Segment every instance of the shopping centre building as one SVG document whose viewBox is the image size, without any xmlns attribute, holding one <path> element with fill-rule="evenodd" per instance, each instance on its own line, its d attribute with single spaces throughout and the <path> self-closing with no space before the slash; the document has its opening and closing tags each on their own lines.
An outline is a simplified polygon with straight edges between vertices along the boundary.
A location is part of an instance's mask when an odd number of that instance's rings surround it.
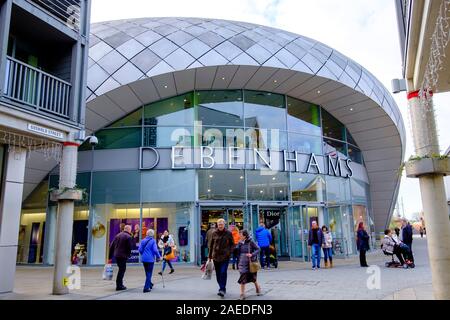
<svg viewBox="0 0 450 320">
<path fill-rule="evenodd" d="M 399 109 L 385 87 L 363 67 L 330 47 L 309 38 L 281 30 L 243 22 L 190 18 L 148 18 L 92 24 L 91 30 L 87 88 L 86 131 L 98 137 L 98 145 L 84 144 L 79 149 L 77 185 L 87 191 L 86 199 L 75 204 L 73 250 L 87 251 L 84 263 L 95 265 L 105 263 L 110 241 L 119 232 L 121 223 L 131 224 L 136 244 L 149 228 L 154 228 L 159 236 L 166 228 L 174 235 L 180 252 L 179 261 L 200 262 L 205 252 L 201 242 L 209 225 L 222 216 L 228 224 L 254 231 L 261 220 L 272 229 L 278 257 L 293 260 L 307 258 L 307 232 L 313 219 L 330 227 L 334 237 L 334 251 L 337 256 L 356 254 L 354 231 L 357 223 L 363 221 L 372 235 L 384 229 L 390 219 L 397 196 L 405 143 L 405 130 Z M 19 241 L 18 263 L 53 263 L 56 204 L 48 199 L 48 190 L 58 186 L 58 170 L 48 171 L 40 169 L 38 162 L 31 159 L 26 167 L 36 177 L 36 188 L 28 194 L 23 204 Z M 135 250 L 131 261 L 139 261 Z"/>
</svg>

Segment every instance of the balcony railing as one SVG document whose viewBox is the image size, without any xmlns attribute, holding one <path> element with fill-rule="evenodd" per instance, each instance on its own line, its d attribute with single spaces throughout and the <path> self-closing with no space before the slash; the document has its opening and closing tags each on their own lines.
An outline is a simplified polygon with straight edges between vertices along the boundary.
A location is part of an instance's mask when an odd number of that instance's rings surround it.
<svg viewBox="0 0 450 320">
<path fill-rule="evenodd" d="M 81 0 L 27 0 L 30 2 L 38 6 L 58 19 L 70 27 L 76 30 L 80 30 Z"/>
<path fill-rule="evenodd" d="M 6 62 L 5 84 L 3 91 L 4 96 L 12 100 L 28 106 L 40 111 L 66 118 L 70 118 L 70 98 L 71 84 L 31 66 L 8 56 Z"/>
</svg>

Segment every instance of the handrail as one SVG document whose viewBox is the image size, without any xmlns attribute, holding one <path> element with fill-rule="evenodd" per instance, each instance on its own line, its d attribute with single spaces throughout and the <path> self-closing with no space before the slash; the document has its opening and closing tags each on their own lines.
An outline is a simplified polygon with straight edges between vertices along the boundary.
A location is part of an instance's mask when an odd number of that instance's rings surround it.
<svg viewBox="0 0 450 320">
<path fill-rule="evenodd" d="M 70 106 L 71 84 L 65 81 L 27 64 L 11 57 L 7 56 L 6 60 L 5 85 L 3 89 L 4 96 L 12 100 L 28 106 L 40 111 L 42 111 L 66 118 L 70 118 Z"/>
</svg>

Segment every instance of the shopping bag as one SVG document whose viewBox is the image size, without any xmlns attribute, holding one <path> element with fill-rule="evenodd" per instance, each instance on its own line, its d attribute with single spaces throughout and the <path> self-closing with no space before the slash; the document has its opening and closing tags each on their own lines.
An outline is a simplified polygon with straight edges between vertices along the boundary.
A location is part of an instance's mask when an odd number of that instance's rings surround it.
<svg viewBox="0 0 450 320">
<path fill-rule="evenodd" d="M 103 272 L 103 277 L 102 275 L 103 280 L 112 280 L 113 276 L 113 268 L 111 264 L 105 264 Z"/>
<path fill-rule="evenodd" d="M 209 260 L 206 262 L 204 274 L 202 275 L 202 279 L 207 280 L 211 280 L 212 277 L 212 273 L 214 269 L 214 265 L 212 260 Z"/>
</svg>

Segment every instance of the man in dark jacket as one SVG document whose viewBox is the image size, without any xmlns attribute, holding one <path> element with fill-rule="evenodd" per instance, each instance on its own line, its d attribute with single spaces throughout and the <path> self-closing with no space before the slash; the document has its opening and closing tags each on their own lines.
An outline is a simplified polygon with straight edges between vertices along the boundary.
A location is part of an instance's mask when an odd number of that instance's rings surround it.
<svg viewBox="0 0 450 320">
<path fill-rule="evenodd" d="M 308 239 L 308 245 L 311 249 L 311 253 L 312 269 L 315 270 L 320 268 L 321 256 L 321 249 L 323 241 L 323 234 L 321 230 L 320 230 L 317 222 L 316 221 L 312 221 L 311 229 L 309 230 Z"/>
<path fill-rule="evenodd" d="M 413 233 L 412 227 L 408 221 L 407 220 L 403 220 L 402 223 L 402 242 L 407 245 L 410 249 L 412 252 Z"/>
<path fill-rule="evenodd" d="M 128 258 L 130 257 L 133 244 L 133 241 L 131 235 L 131 226 L 127 224 L 124 228 L 124 231 L 116 235 L 113 241 L 110 246 L 109 255 L 110 262 L 112 262 L 112 257 L 116 258 L 116 262 L 119 269 L 116 280 L 116 290 L 118 291 L 127 289 L 123 284 L 123 280 L 126 270 L 126 263 Z"/>
<path fill-rule="evenodd" d="M 264 222 L 260 222 L 260 227 L 255 230 L 255 232 L 257 243 L 260 249 L 260 262 L 263 269 L 266 265 L 269 270 L 270 266 L 270 252 L 269 248 L 272 241 L 272 236 L 270 232 L 265 226 Z"/>
<path fill-rule="evenodd" d="M 227 273 L 229 262 L 230 256 L 233 251 L 234 247 L 234 243 L 232 235 L 230 231 L 225 228 L 225 220 L 220 218 L 217 222 L 217 229 L 212 233 L 211 242 L 209 248 L 209 253 L 208 258 L 213 260 L 214 265 L 216 273 L 216 278 L 219 285 L 219 289 L 218 296 L 224 297 L 226 293 Z"/>
</svg>

